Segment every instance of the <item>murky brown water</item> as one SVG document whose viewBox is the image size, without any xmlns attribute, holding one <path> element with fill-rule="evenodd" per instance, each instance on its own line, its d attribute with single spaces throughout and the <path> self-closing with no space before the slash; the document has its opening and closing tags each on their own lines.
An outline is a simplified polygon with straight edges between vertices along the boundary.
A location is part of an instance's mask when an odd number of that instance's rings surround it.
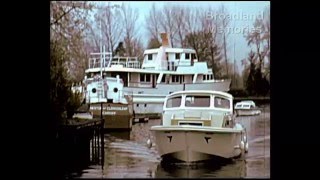
<svg viewBox="0 0 320 180">
<path fill-rule="evenodd" d="M 151 120 L 147 123 L 134 124 L 131 132 L 116 132 L 105 134 L 105 156 L 104 167 L 102 170 L 101 166 L 91 166 L 87 169 L 82 171 L 82 174 L 79 174 L 80 178 L 159 178 L 182 177 L 189 177 L 193 178 L 204 177 L 263 177 L 270 177 L 270 106 L 261 107 L 262 113 L 258 116 L 247 116 L 237 117 L 237 121 L 241 123 L 247 128 L 249 144 L 249 151 L 246 155 L 245 160 L 235 160 L 227 162 L 220 162 L 217 164 L 199 164 L 189 167 L 176 164 L 164 165 L 161 160 L 154 146 L 150 149 L 146 147 L 146 142 L 148 138 L 154 140 L 149 129 L 151 126 L 160 124 L 160 120 Z"/>
</svg>

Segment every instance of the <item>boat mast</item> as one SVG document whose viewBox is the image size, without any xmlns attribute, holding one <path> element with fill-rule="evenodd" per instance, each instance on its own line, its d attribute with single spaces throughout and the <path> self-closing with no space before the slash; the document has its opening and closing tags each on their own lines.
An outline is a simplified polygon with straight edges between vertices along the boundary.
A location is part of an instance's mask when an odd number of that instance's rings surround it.
<svg viewBox="0 0 320 180">
<path fill-rule="evenodd" d="M 234 66 L 233 75 L 234 87 L 234 89 L 236 84 L 235 73 L 236 73 L 235 70 L 236 65 L 235 54 L 235 37 L 234 40 L 234 49 L 233 47 L 234 51 Z"/>
<path fill-rule="evenodd" d="M 233 78 L 234 84 L 233 82 L 234 85 L 234 89 L 237 83 L 236 84 L 236 79 L 235 72 L 236 74 L 235 70 L 236 66 L 235 53 L 235 34 L 233 34 L 234 46 L 233 50 L 234 48 L 234 53 L 233 51 L 234 55 L 233 54 L 234 58 L 234 67 L 233 74 Z M 235 20 L 233 20 L 233 24 L 234 28 L 236 27 L 235 24 Z M 234 2 L 234 10 L 236 10 L 236 5 Z"/>
<path fill-rule="evenodd" d="M 102 47 L 102 28 L 101 17 L 100 20 L 100 76 L 102 79 L 102 61 L 103 63 L 102 58 L 102 50 L 103 52 Z"/>
</svg>

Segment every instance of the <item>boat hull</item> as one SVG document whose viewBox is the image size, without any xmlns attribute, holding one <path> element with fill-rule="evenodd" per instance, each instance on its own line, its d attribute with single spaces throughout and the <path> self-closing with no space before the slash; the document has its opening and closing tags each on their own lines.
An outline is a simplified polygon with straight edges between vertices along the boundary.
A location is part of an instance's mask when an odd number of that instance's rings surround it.
<svg viewBox="0 0 320 180">
<path fill-rule="evenodd" d="M 131 129 L 132 127 L 133 116 L 132 105 L 128 104 L 115 103 L 111 103 L 103 102 L 102 104 L 103 108 L 102 113 L 102 117 L 105 121 L 104 126 L 105 129 Z M 90 106 L 89 110 L 92 114 L 94 119 L 95 118 L 100 118 L 101 116 L 101 103 L 91 103 Z"/>
<path fill-rule="evenodd" d="M 159 117 L 163 110 L 163 104 L 166 96 L 174 92 L 184 90 L 208 90 L 225 91 L 223 92 L 229 91 L 231 80 L 223 80 L 225 81 L 209 82 L 202 83 L 186 84 L 158 84 L 155 88 L 145 87 L 124 87 L 124 91 L 129 93 L 133 97 L 133 101 L 135 114 L 142 115 L 150 115 L 150 114 L 154 116 Z"/>
<path fill-rule="evenodd" d="M 241 147 L 241 142 L 244 132 L 242 128 L 235 129 L 227 128 L 200 127 L 194 126 L 195 127 L 188 126 L 153 126 L 151 130 L 155 138 L 155 142 L 159 153 L 163 158 L 172 158 L 189 163 L 190 162 L 194 162 L 208 160 L 212 159 L 212 157 L 216 156 L 224 158 L 231 158 L 235 157 L 240 156 L 242 152 Z"/>
</svg>

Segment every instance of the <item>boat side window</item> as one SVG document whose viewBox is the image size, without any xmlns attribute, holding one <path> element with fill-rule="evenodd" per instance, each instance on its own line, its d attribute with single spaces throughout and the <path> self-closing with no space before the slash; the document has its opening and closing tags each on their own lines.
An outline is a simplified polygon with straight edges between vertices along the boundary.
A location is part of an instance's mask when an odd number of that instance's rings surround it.
<svg viewBox="0 0 320 180">
<path fill-rule="evenodd" d="M 196 55 L 195 54 L 191 54 L 191 59 L 193 59 L 191 60 L 196 59 Z"/>
<path fill-rule="evenodd" d="M 181 101 L 182 97 L 180 96 L 176 97 L 174 97 L 167 100 L 166 104 L 166 108 L 180 107 L 181 103 Z"/>
<path fill-rule="evenodd" d="M 150 82 L 150 74 L 146 74 L 146 79 L 145 77 L 146 81 L 146 82 Z"/>
<path fill-rule="evenodd" d="M 186 95 L 185 106 L 188 107 L 210 107 L 210 96 L 194 96 L 188 95 L 187 97 Z"/>
<path fill-rule="evenodd" d="M 165 82 L 166 77 L 165 73 L 162 77 L 161 82 Z"/>
<path fill-rule="evenodd" d="M 172 75 L 172 83 L 176 82 L 180 82 L 178 81 L 180 80 L 178 75 Z"/>
<path fill-rule="evenodd" d="M 175 55 L 175 59 L 180 59 L 180 53 L 176 53 Z"/>
<path fill-rule="evenodd" d="M 227 99 L 220 97 L 215 97 L 214 100 L 214 107 L 219 108 L 229 109 L 230 107 L 230 101 Z"/>
<path fill-rule="evenodd" d="M 140 82 L 150 82 L 150 74 L 146 74 L 142 73 L 140 75 Z"/>
<path fill-rule="evenodd" d="M 185 54 L 185 59 L 190 59 L 190 54 L 188 53 Z"/>
<path fill-rule="evenodd" d="M 140 82 L 144 82 L 145 80 L 145 74 L 141 73 L 140 76 Z"/>
<path fill-rule="evenodd" d="M 148 60 L 152 60 L 152 54 L 148 54 Z"/>
</svg>

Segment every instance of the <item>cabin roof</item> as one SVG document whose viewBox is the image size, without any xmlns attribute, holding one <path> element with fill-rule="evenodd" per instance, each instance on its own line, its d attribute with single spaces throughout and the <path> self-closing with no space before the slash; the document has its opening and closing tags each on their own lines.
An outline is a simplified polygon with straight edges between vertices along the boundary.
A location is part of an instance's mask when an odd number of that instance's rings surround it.
<svg viewBox="0 0 320 180">
<path fill-rule="evenodd" d="M 233 99 L 232 98 L 234 97 L 230 94 L 225 92 L 220 91 L 216 91 L 202 90 L 189 90 L 185 91 L 177 91 L 167 96 L 169 97 L 181 94 L 210 94 L 223 96 L 229 98 Z"/>
<path fill-rule="evenodd" d="M 243 103 L 255 103 L 251 100 L 243 100 L 245 101 L 240 101 Z"/>
<path fill-rule="evenodd" d="M 180 48 L 170 48 L 166 47 L 165 50 L 165 52 L 172 53 L 183 53 L 181 52 L 190 53 L 195 53 L 195 50 L 194 49 Z M 155 48 L 157 49 L 148 49 L 144 51 L 144 54 L 149 54 L 158 53 L 160 48 Z"/>
<path fill-rule="evenodd" d="M 252 101 L 242 101 L 235 104 L 237 105 L 235 106 L 240 105 L 254 105 L 256 104 Z"/>
</svg>

